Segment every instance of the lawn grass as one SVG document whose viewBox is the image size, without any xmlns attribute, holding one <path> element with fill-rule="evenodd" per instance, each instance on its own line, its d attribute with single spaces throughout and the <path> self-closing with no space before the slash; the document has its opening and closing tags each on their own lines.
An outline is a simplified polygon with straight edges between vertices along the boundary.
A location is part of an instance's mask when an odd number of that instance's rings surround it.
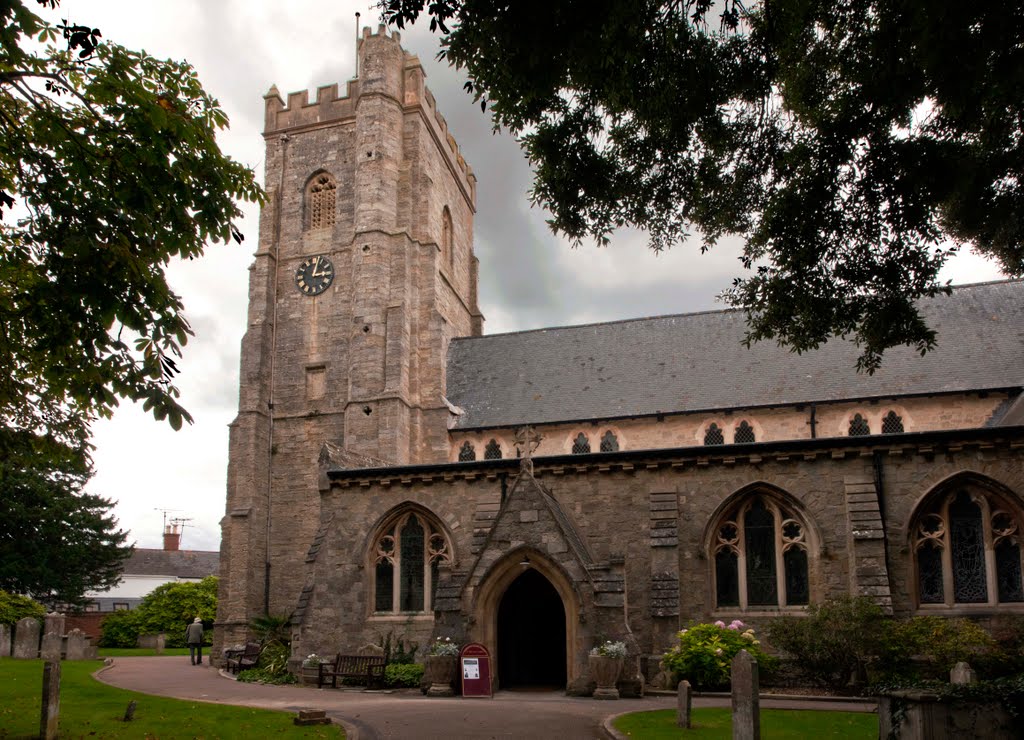
<svg viewBox="0 0 1024 740">
<path fill-rule="evenodd" d="M 98 654 L 100 658 L 111 657 L 132 657 L 155 656 L 157 655 L 155 648 L 98 648 Z M 188 656 L 188 647 L 185 648 L 166 648 L 160 655 L 175 656 Z M 209 648 L 204 646 L 204 658 Z"/>
<path fill-rule="evenodd" d="M 806 738 L 842 738 L 859 739 L 876 738 L 878 733 L 877 714 L 870 713 L 782 710 L 761 710 L 761 737 L 767 740 L 802 740 Z M 684 738 L 688 740 L 714 740 L 731 738 L 731 711 L 727 708 L 697 708 L 692 713 L 692 729 L 685 730 L 676 726 L 677 711 L 673 709 L 630 713 L 618 718 L 613 722 L 615 729 L 627 736 L 655 740 L 662 738 Z"/>
<path fill-rule="evenodd" d="M 61 738 L 220 738 L 239 740 L 262 737 L 299 738 L 345 738 L 339 726 L 296 727 L 293 723 L 294 714 L 157 697 L 112 687 L 95 680 L 91 674 L 103 666 L 100 661 L 73 661 L 62 663 L 60 716 L 59 733 Z M 0 705 L 0 738 L 23 738 L 38 737 L 40 713 L 43 661 L 0 658 L 0 685 L 3 689 Z M 133 722 L 122 721 L 127 706 L 132 699 L 137 702 Z"/>
</svg>

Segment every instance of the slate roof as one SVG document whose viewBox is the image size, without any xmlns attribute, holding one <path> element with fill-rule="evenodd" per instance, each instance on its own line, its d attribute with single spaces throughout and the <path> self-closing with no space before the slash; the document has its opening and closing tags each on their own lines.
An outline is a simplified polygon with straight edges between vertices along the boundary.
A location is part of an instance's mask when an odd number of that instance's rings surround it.
<svg viewBox="0 0 1024 740">
<path fill-rule="evenodd" d="M 131 556 L 125 563 L 123 573 L 129 575 L 173 576 L 180 578 L 191 578 L 200 579 L 210 575 L 218 575 L 220 555 L 219 551 L 202 551 L 180 550 L 176 551 L 157 549 L 136 548 Z"/>
<path fill-rule="evenodd" d="M 743 312 L 730 310 L 648 318 L 458 339 L 449 344 L 447 399 L 463 411 L 454 424 L 456 429 L 465 429 L 782 405 L 1024 387 L 1024 280 L 959 286 L 951 294 L 921 301 L 923 315 L 938 334 L 938 348 L 922 357 L 907 346 L 886 351 L 881 369 L 872 376 L 855 372 L 859 349 L 850 341 L 834 340 L 817 350 L 800 356 L 769 342 L 761 342 L 748 349 L 742 344 L 745 327 Z"/>
</svg>

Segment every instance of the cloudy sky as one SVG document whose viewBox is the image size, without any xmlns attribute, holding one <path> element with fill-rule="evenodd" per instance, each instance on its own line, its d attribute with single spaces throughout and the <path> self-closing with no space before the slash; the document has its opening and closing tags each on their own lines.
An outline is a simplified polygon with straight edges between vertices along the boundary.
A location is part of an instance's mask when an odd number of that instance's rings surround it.
<svg viewBox="0 0 1024 740">
<path fill-rule="evenodd" d="M 463 78 L 435 60 L 437 43 L 424 25 L 402 33 L 403 46 L 422 60 L 433 93 L 479 182 L 475 248 L 480 261 L 480 300 L 489 333 L 716 308 L 715 296 L 740 272 L 738 243 L 726 244 L 703 256 L 694 242 L 657 257 L 645 248 L 643 234 L 623 233 L 607 248 L 571 248 L 548 232 L 544 212 L 529 205 L 530 171 L 515 141 L 507 135 L 493 135 L 489 121 L 462 91 Z M 170 267 L 172 285 L 183 297 L 196 337 L 188 344 L 178 385 L 196 423 L 176 433 L 132 405 L 123 404 L 113 419 L 94 425 L 96 475 L 89 490 L 116 500 L 116 515 L 139 547 L 159 547 L 163 517 L 187 519 L 181 546 L 188 549 L 218 549 L 224 504 L 229 424 L 237 411 L 239 343 L 245 328 L 248 270 L 257 240 L 256 210 L 248 207 L 242 229 L 247 237 L 245 245 L 212 245 L 203 259 Z M 363 1 L 182 0 L 154 4 L 114 0 L 62 0 L 59 17 L 100 28 L 105 38 L 162 58 L 186 59 L 196 67 L 203 83 L 229 114 L 232 128 L 219 139 L 223 150 L 263 175 L 263 95 L 273 83 L 284 93 L 348 80 L 354 72 L 355 12 L 362 12 L 361 24 L 377 28 L 377 11 Z M 999 278 L 995 267 L 967 254 L 948 267 L 946 277 L 958 283 Z"/>
</svg>

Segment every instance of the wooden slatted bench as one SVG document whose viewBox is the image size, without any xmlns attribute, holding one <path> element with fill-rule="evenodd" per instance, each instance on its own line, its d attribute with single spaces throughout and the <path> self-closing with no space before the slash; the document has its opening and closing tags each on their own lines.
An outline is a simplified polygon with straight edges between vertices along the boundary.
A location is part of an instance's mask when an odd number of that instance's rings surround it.
<svg viewBox="0 0 1024 740">
<path fill-rule="evenodd" d="M 339 653 L 332 663 L 321 663 L 319 667 L 318 687 L 322 687 L 329 682 L 332 688 L 337 688 L 337 682 L 338 678 L 361 679 L 370 688 L 383 685 L 385 665 L 385 660 L 384 656 L 362 655 L 344 655 Z"/>
<path fill-rule="evenodd" d="M 245 669 L 256 667 L 260 653 L 260 645 L 257 643 L 247 643 L 242 651 L 229 650 L 225 653 L 227 670 L 236 674 Z"/>
</svg>

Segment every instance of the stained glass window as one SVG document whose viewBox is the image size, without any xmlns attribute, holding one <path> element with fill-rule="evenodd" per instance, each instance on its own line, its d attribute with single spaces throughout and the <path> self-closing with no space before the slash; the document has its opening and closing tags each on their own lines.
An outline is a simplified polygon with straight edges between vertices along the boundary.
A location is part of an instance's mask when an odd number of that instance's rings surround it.
<svg viewBox="0 0 1024 740">
<path fill-rule="evenodd" d="M 600 446 L 600 452 L 614 452 L 619 450 L 619 446 L 618 441 L 614 433 L 608 429 L 601 439 Z"/>
<path fill-rule="evenodd" d="M 311 229 L 321 229 L 333 226 L 335 222 L 336 184 L 333 178 L 325 173 L 316 177 L 310 188 L 308 196 L 309 221 Z"/>
<path fill-rule="evenodd" d="M 855 436 L 866 436 L 870 435 L 870 429 L 868 423 L 858 412 L 850 421 L 848 435 L 852 437 Z"/>
<path fill-rule="evenodd" d="M 986 579 L 984 537 L 981 511 L 978 505 L 972 501 L 966 492 L 961 491 L 949 507 L 950 536 L 954 583 L 954 598 L 957 603 L 986 603 L 988 599 Z"/>
<path fill-rule="evenodd" d="M 745 533 L 748 603 L 752 605 L 774 605 L 778 604 L 777 595 L 775 548 L 775 524 L 773 515 L 764 505 L 762 499 L 757 499 L 747 512 L 744 521 Z"/>
<path fill-rule="evenodd" d="M 734 551 L 724 549 L 715 554 L 717 606 L 721 607 L 726 606 L 739 606 L 739 582 L 738 557 Z"/>
<path fill-rule="evenodd" d="M 723 432 L 716 423 L 711 423 L 706 430 L 704 438 L 704 445 L 712 446 L 713 445 L 724 445 L 725 443 Z"/>
<path fill-rule="evenodd" d="M 497 440 L 492 438 L 485 447 L 484 454 L 484 460 L 494 460 L 503 458 L 500 445 Z"/>
<path fill-rule="evenodd" d="M 476 461 L 476 452 L 475 448 L 471 442 L 467 441 L 461 446 L 458 457 L 459 462 L 470 461 Z"/>
<path fill-rule="evenodd" d="M 918 551 L 918 578 L 920 602 L 924 604 L 936 604 L 944 602 L 942 552 L 940 548 L 929 544 Z"/>
<path fill-rule="evenodd" d="M 904 431 L 903 419 L 894 411 L 890 410 L 882 420 L 882 434 L 890 434 L 903 433 Z"/>
<path fill-rule="evenodd" d="M 431 610 L 438 579 L 440 562 L 451 562 L 450 549 L 444 536 L 437 527 L 429 524 L 423 515 L 409 512 L 399 517 L 396 522 L 388 526 L 376 540 L 374 570 L 374 607 L 376 612 L 423 612 Z"/>
<path fill-rule="evenodd" d="M 575 439 L 572 446 L 572 454 L 587 454 L 591 452 L 590 442 L 588 437 L 584 433 L 580 432 Z"/>
<path fill-rule="evenodd" d="M 748 421 L 744 420 L 737 425 L 734 434 L 734 443 L 738 444 L 755 442 L 755 433 Z"/>
<path fill-rule="evenodd" d="M 401 536 L 401 588 L 400 611 L 424 611 L 424 571 L 423 567 L 424 555 L 424 531 L 416 516 L 412 516 L 403 528 Z"/>
</svg>

